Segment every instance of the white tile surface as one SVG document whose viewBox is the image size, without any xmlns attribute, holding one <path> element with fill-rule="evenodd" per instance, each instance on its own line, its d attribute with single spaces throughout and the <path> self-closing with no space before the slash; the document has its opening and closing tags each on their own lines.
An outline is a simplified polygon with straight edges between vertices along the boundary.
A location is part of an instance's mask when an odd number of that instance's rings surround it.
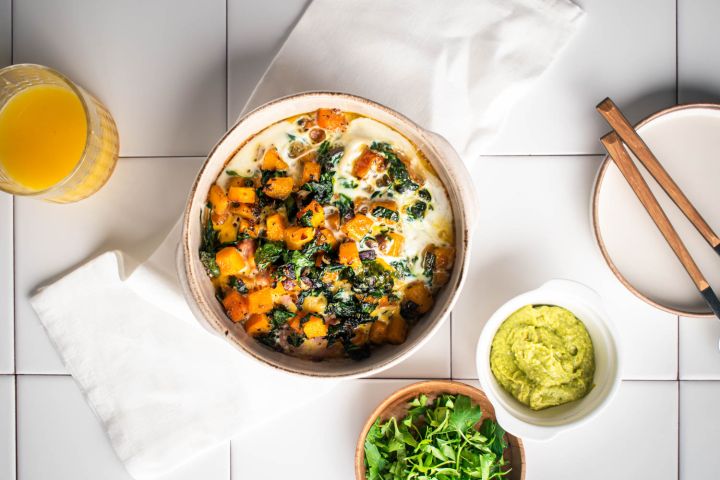
<svg viewBox="0 0 720 480">
<path fill-rule="evenodd" d="M 659 381 L 641 382 L 625 381 L 622 385 L 615 399 L 599 416 L 577 429 L 562 433 L 548 442 L 524 441 L 528 470 L 526 480 L 603 480 L 607 479 L 624 480 L 644 479 L 663 480 L 677 480 L 678 422 L 677 381 Z M 701 479 L 711 479 L 709 475 L 686 478 Z"/>
<path fill-rule="evenodd" d="M 649 478 L 660 480 L 676 479 L 677 468 L 677 382 L 624 382 L 612 404 L 598 417 L 586 425 L 560 435 L 549 442 L 525 442 L 528 467 L 527 480 L 556 479 L 624 479 Z M 353 478 L 353 454 L 358 435 L 367 416 L 390 393 L 411 382 L 395 380 L 358 380 L 344 383 L 328 395 L 297 414 L 286 415 L 259 429 L 232 441 L 233 480 L 252 478 L 294 478 L 299 480 L 321 478 Z M 308 458 L 316 458 L 317 452 L 334 452 L 324 456 L 323 462 L 309 462 Z M 632 442 L 633 447 L 629 449 L 627 441 L 643 431 L 643 442 Z M 293 433 L 281 436 L 276 432 L 289 430 Z M 320 436 L 309 432 L 324 432 Z M 299 441 L 302 437 L 312 441 Z"/>
<path fill-rule="evenodd" d="M 13 199 L 11 195 L 0 192 L 0 374 L 14 372 L 14 329 L 13 268 Z"/>
<path fill-rule="evenodd" d="M 16 198 L 16 282 L 15 289 L 16 319 L 17 371 L 21 373 L 65 373 L 64 368 L 28 301 L 28 296 L 39 287 L 100 253 L 113 249 L 120 249 L 138 260 L 147 257 L 161 241 L 179 217 L 184 207 L 188 190 L 202 162 L 203 158 L 134 158 L 120 160 L 115 172 L 106 186 L 92 197 L 74 204 L 57 205 L 24 198 Z"/>
<path fill-rule="evenodd" d="M 590 202 L 592 187 L 601 157 L 482 157 L 471 168 L 480 196 L 480 218 L 466 284 L 453 313 L 453 377 L 458 378 L 476 378 L 475 347 L 482 327 L 491 314 L 510 298 L 537 287 L 554 277 L 579 281 L 596 290 L 601 296 L 619 332 L 624 365 L 623 377 L 627 379 L 677 379 L 677 317 L 648 306 L 625 290 L 612 274 L 602 258 L 591 231 Z"/>
<path fill-rule="evenodd" d="M 636 121 L 675 102 L 675 0 L 575 0 L 586 12 L 584 23 L 566 48 L 526 95 L 509 113 L 508 119 L 498 138 L 487 150 L 486 154 L 524 154 L 601 153 L 603 148 L 598 140 L 608 129 L 593 107 L 608 95 L 622 107 L 632 121 Z"/>
<path fill-rule="evenodd" d="M 95 480 L 100 478 L 104 480 L 131 479 L 112 449 L 99 421 L 87 404 L 72 378 L 67 376 L 19 376 L 17 381 L 18 415 L 18 478 L 24 480 Z M 223 445 L 180 467 L 162 480 L 187 480 L 200 478 L 210 480 L 226 480 L 229 476 L 229 445 Z"/>
<path fill-rule="evenodd" d="M 14 59 L 16 63 L 27 62 L 45 64 L 58 69 L 93 93 L 108 106 L 118 124 L 122 156 L 184 155 L 205 155 L 226 128 L 225 34 L 225 2 L 221 0 L 198 2 L 190 0 L 172 0 L 105 2 L 82 0 L 69 3 L 62 0 L 40 0 L 14 3 Z"/>
<path fill-rule="evenodd" d="M 0 375 L 0 479 L 15 480 L 15 377 L 7 375 Z"/>
<path fill-rule="evenodd" d="M 714 318 L 691 318 L 681 317 L 679 324 L 679 379 L 684 380 L 720 380 L 720 350 L 717 345 L 720 340 L 720 322 Z"/>
<path fill-rule="evenodd" d="M 374 376 L 376 378 L 413 378 L 417 379 L 432 378 L 451 378 L 450 363 L 450 318 L 446 322 L 434 336 L 428 340 L 426 344 L 411 356 L 399 364 L 391 368 L 386 371 Z"/>
<path fill-rule="evenodd" d="M 683 103 L 692 102 L 720 102 L 720 84 L 717 80 L 720 76 L 720 58 L 718 47 L 720 40 L 720 31 L 717 27 L 717 23 L 720 18 L 720 3 L 715 0 L 678 0 L 678 74 L 679 102 Z"/>
<path fill-rule="evenodd" d="M 248 2 L 244 0 L 228 0 L 228 125 L 234 124 L 251 93 L 308 4 L 311 0 L 265 0 L 261 2 Z"/>
<path fill-rule="evenodd" d="M 11 32 L 11 24 L 12 20 L 11 11 L 11 0 L 0 0 L 0 67 L 11 64 L 11 47 L 12 43 Z"/>
<path fill-rule="evenodd" d="M 233 440 L 232 445 L 232 480 L 265 479 L 354 479 L 354 455 L 357 438 L 368 416 L 382 400 L 396 390 L 414 381 L 398 380 L 357 380 L 342 383 L 326 396 L 297 412 L 281 416 L 268 424 Z M 329 452 L 321 455 L 322 461 L 317 461 L 319 452 Z"/>
<path fill-rule="evenodd" d="M 680 382 L 680 432 L 679 436 L 680 444 L 679 454 L 680 472 L 680 480 L 711 479 L 718 478 L 720 470 L 720 457 L 717 452 L 718 438 L 720 438 L 720 412 L 717 407 L 720 399 L 720 382 L 697 382 Z"/>
</svg>

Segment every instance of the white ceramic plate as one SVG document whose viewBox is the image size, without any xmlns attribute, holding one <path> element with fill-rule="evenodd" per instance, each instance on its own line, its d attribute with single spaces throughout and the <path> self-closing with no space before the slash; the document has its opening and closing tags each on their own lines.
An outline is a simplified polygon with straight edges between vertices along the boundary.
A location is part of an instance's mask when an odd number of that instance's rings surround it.
<svg viewBox="0 0 720 480">
<path fill-rule="evenodd" d="M 679 315 L 697 316 L 712 315 L 702 298 L 668 245 L 613 162 L 606 157 L 598 176 L 593 201 L 593 218 L 595 233 L 602 252 L 611 269 L 624 285 L 645 301 L 658 307 Z M 714 230 L 720 233 L 720 105 L 696 104 L 677 106 L 653 115 L 639 124 L 637 130 L 661 163 Z M 653 179 L 633 156 L 656 197 L 707 279 L 717 292 L 720 288 L 720 258 L 694 228 Z"/>
</svg>

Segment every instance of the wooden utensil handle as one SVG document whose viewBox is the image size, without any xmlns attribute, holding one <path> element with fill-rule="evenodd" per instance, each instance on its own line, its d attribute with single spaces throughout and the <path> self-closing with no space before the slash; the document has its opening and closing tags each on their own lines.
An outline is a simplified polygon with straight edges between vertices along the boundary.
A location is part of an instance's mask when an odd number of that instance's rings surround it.
<svg viewBox="0 0 720 480">
<path fill-rule="evenodd" d="M 663 189 L 704 238 L 716 251 L 720 254 L 720 239 L 685 195 L 680 188 L 660 163 L 645 142 L 638 134 L 623 114 L 610 98 L 606 98 L 595 108 L 603 116 L 623 141 L 645 167 Z"/>
<path fill-rule="evenodd" d="M 602 137 L 601 141 L 625 178 L 682 264 L 690 276 L 693 282 L 700 291 L 706 290 L 709 285 L 666 215 L 659 204 L 639 170 L 625 149 L 620 138 L 616 132 L 612 132 Z"/>
</svg>

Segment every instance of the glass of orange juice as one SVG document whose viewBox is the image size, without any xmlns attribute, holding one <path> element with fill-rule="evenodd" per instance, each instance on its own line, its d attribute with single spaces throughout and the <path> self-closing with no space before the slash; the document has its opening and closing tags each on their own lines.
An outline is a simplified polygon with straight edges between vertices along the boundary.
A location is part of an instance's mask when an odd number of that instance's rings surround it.
<svg viewBox="0 0 720 480">
<path fill-rule="evenodd" d="M 107 182 L 117 162 L 119 144 L 116 126 L 109 112 L 97 99 L 52 68 L 32 64 L 19 64 L 0 69 L 0 189 L 13 194 L 31 196 L 54 202 L 65 203 L 80 200 L 95 192 Z"/>
</svg>

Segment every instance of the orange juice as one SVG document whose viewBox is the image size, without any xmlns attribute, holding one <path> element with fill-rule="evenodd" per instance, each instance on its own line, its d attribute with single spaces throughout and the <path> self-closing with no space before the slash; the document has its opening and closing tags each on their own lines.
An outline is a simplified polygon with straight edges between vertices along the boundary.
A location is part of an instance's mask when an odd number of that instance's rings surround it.
<svg viewBox="0 0 720 480">
<path fill-rule="evenodd" d="M 81 99 L 71 90 L 59 85 L 34 85 L 20 91 L 8 100 L 0 112 L 0 163 L 8 175 L 15 181 L 33 191 L 45 190 L 61 181 L 71 173 L 82 157 L 87 139 L 87 120 Z"/>
</svg>

